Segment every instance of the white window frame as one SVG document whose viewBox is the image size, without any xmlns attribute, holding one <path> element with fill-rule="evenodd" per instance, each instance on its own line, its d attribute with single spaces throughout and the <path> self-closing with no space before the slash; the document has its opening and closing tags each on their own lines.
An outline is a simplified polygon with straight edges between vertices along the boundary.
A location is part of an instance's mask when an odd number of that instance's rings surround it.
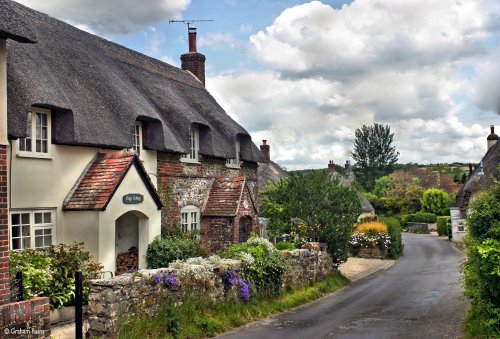
<svg viewBox="0 0 500 339">
<path fill-rule="evenodd" d="M 186 233 L 194 231 L 200 231 L 201 227 L 200 220 L 200 209 L 193 205 L 187 205 L 181 209 L 181 214 L 180 212 L 181 220 L 181 227 L 183 232 Z"/>
<path fill-rule="evenodd" d="M 26 248 L 47 248 L 51 245 L 56 245 L 56 228 L 55 209 L 36 209 L 34 210 L 11 210 L 9 213 L 9 248 L 12 250 L 22 250 Z M 36 247 L 36 239 L 40 235 L 36 235 L 37 231 L 43 231 L 45 230 L 51 230 L 51 244 L 46 246 Z M 20 232 L 21 236 L 17 237 L 13 237 L 13 227 L 18 225 L 12 225 L 12 215 L 14 215 L 19 213 L 20 222 L 19 226 L 21 227 Z M 25 247 L 22 241 L 20 248 L 13 249 L 13 242 L 15 239 L 22 239 L 24 238 L 29 238 L 30 240 L 29 246 Z M 23 214 L 29 215 L 29 224 L 23 224 L 21 219 Z M 29 226 L 29 235 L 23 237 L 22 230 L 23 226 Z M 35 223 L 35 214 L 41 214 L 42 218 L 42 223 Z M 50 222 L 45 222 L 44 218 L 46 213 L 50 213 Z"/>
<path fill-rule="evenodd" d="M 140 157 L 144 149 L 143 148 L 143 135 L 142 122 L 138 121 L 136 121 L 134 125 L 133 140 L 133 146 L 132 148 L 137 154 Z"/>
<path fill-rule="evenodd" d="M 27 122 L 28 136 L 25 138 L 19 138 L 17 141 L 17 156 L 24 157 L 42 158 L 51 159 L 51 111 L 43 108 L 33 107 L 29 113 L 28 111 L 28 124 Z M 37 141 L 40 141 L 41 146 L 45 140 L 47 147 L 47 152 L 37 151 Z M 37 124 L 37 115 L 46 116 L 46 126 Z M 31 150 L 27 150 L 27 140 L 29 140 Z M 46 135 L 43 139 L 43 128 L 46 128 Z M 39 133 L 37 136 L 37 129 L 40 128 Z"/>
<path fill-rule="evenodd" d="M 237 138 L 235 141 L 235 144 L 236 158 L 231 158 L 226 160 L 226 166 L 232 168 L 240 168 L 240 142 Z"/>
<path fill-rule="evenodd" d="M 199 127 L 195 125 L 193 125 L 190 131 L 189 138 L 190 149 L 189 153 L 181 155 L 180 161 L 184 162 L 193 163 L 199 163 L 199 154 L 198 156 L 199 148 Z"/>
</svg>

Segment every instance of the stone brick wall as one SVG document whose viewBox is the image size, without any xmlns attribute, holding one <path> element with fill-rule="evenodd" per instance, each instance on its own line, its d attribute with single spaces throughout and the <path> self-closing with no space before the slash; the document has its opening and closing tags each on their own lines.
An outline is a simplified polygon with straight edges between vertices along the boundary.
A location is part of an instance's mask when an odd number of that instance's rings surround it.
<svg viewBox="0 0 500 339">
<path fill-rule="evenodd" d="M 232 218 L 220 217 L 204 217 L 203 220 L 203 230 L 201 233 L 201 241 L 205 249 L 210 252 L 218 252 L 230 246 L 234 237 L 234 227 L 233 223 Z"/>
<path fill-rule="evenodd" d="M 291 266 L 284 276 L 284 286 L 293 288 L 306 285 L 316 281 L 324 279 L 324 277 L 332 271 L 333 267 L 333 262 L 331 257 L 327 252 L 317 251 L 313 251 L 306 249 L 299 249 L 292 251 L 284 251 L 283 253 L 285 257 L 290 258 L 291 262 Z"/>
<path fill-rule="evenodd" d="M 198 275 L 193 274 L 182 278 L 177 269 L 167 269 L 141 270 L 134 273 L 129 273 L 110 279 L 94 280 L 91 287 L 88 305 L 90 333 L 91 337 L 115 338 L 121 324 L 126 318 L 141 315 L 155 316 L 163 302 L 169 297 L 175 300 L 180 300 L 187 295 L 198 295 L 212 298 L 214 300 L 222 300 L 224 296 L 224 287 L 217 267 L 210 266 L 211 273 L 208 278 L 202 278 Z M 284 288 L 303 286 L 317 280 L 321 280 L 332 271 L 332 258 L 325 252 L 305 250 L 284 251 L 283 255 L 291 260 L 291 266 L 284 278 Z M 172 272 L 177 278 L 177 286 L 173 289 L 164 287 L 160 284 L 152 284 L 152 278 L 153 274 L 163 274 Z M 233 259 L 232 267 L 239 267 L 240 263 Z"/>
<path fill-rule="evenodd" d="M 45 297 L 42 298 L 34 298 L 29 300 L 12 303 L 0 306 L 0 333 L 2 338 L 51 338 L 50 321 L 50 312 L 49 299 Z"/>
<path fill-rule="evenodd" d="M 199 53 L 187 53 L 181 55 L 181 67 L 183 70 L 187 70 L 194 74 L 205 86 L 205 62 L 206 58 L 203 54 Z"/>
<path fill-rule="evenodd" d="M 3 145 L 0 145 L 0 306 L 10 301 L 9 264 L 9 247 L 8 224 L 8 189 L 7 166 L 7 146 Z"/>
</svg>

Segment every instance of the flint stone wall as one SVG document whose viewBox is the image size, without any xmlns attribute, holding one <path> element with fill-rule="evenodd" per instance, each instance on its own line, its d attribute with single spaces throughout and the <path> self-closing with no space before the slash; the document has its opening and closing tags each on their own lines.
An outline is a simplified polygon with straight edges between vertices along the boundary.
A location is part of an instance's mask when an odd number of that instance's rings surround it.
<svg viewBox="0 0 500 339">
<path fill-rule="evenodd" d="M 91 337 L 97 337 L 116 338 L 121 323 L 129 317 L 140 316 L 157 316 L 161 304 L 169 297 L 175 300 L 180 301 L 187 296 L 199 296 L 208 297 L 216 301 L 222 301 L 224 297 L 224 287 L 220 273 L 229 267 L 236 269 L 240 268 L 241 262 L 237 260 L 230 260 L 223 266 L 208 265 L 211 272 L 209 276 L 204 278 L 193 273 L 182 277 L 180 270 L 171 268 L 140 270 L 134 273 L 127 273 L 112 279 L 105 279 L 93 280 L 90 291 L 88 308 L 89 320 L 89 333 Z M 333 270 L 332 259 L 328 253 L 306 249 L 283 251 L 283 256 L 290 259 L 291 264 L 289 269 L 284 275 L 283 288 L 288 289 L 305 285 L 322 279 Z M 176 288 L 166 288 L 161 284 L 152 284 L 152 277 L 156 274 L 170 274 L 176 277 Z"/>
</svg>

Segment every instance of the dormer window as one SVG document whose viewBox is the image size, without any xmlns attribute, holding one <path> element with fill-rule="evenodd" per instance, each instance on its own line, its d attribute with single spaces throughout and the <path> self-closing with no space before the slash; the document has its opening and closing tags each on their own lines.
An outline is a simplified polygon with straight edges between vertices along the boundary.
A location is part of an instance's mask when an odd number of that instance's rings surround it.
<svg viewBox="0 0 500 339">
<path fill-rule="evenodd" d="M 38 108 L 33 108 L 31 112 L 28 113 L 27 126 L 27 137 L 18 139 L 18 155 L 22 156 L 37 157 L 50 157 L 50 148 L 51 132 L 50 128 L 51 124 L 51 119 L 50 110 Z"/>
<path fill-rule="evenodd" d="M 235 141 L 235 145 L 236 157 L 237 158 L 227 159 L 226 164 L 227 167 L 239 168 L 240 166 L 240 142 L 237 138 Z"/>
<path fill-rule="evenodd" d="M 134 133 L 133 137 L 134 141 L 133 146 L 133 150 L 140 156 L 143 148 L 142 141 L 142 123 L 138 121 L 137 121 L 134 126 Z"/>
<path fill-rule="evenodd" d="M 186 162 L 191 162 L 198 163 L 199 157 L 198 158 L 199 146 L 199 129 L 197 126 L 193 126 L 191 129 L 189 136 L 190 147 L 189 152 L 189 153 L 181 155 L 181 161 Z"/>
</svg>

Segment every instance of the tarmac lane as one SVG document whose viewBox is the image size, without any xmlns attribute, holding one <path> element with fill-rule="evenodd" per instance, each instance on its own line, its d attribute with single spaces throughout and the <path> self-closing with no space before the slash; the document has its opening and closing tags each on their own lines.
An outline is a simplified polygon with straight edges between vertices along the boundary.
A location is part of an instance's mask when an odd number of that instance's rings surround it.
<svg viewBox="0 0 500 339">
<path fill-rule="evenodd" d="M 392 267 L 355 282 L 349 286 L 329 296 L 307 306 L 283 313 L 229 333 L 220 337 L 241 339 L 252 338 L 284 338 L 288 339 L 303 338 L 311 339 L 320 338 L 442 338 L 462 338 L 463 323 L 469 302 L 463 297 L 460 268 L 465 256 L 446 240 L 435 236 L 404 233 L 403 238 L 405 246 L 404 255 Z"/>
</svg>

